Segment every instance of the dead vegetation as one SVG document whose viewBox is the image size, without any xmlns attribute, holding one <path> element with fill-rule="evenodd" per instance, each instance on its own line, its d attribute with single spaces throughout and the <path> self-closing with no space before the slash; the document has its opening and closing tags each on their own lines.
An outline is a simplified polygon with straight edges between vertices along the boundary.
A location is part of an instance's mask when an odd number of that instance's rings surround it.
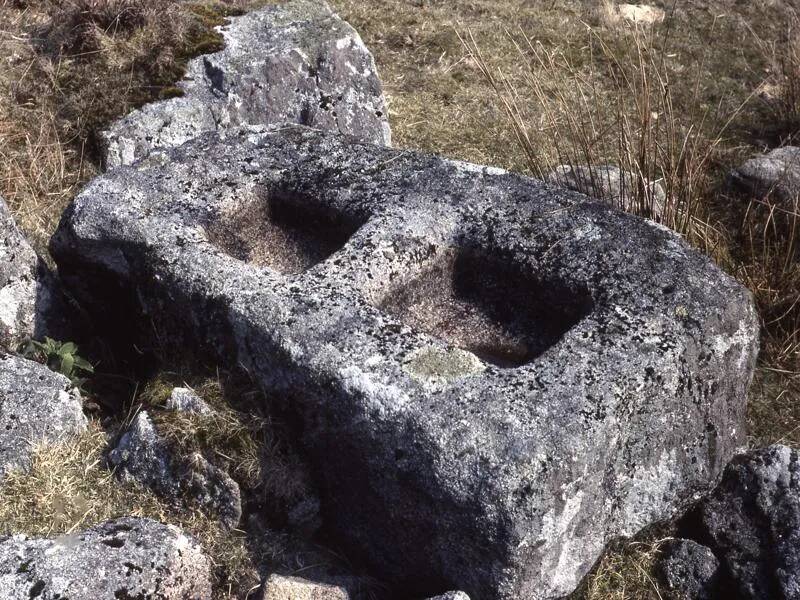
<svg viewBox="0 0 800 600">
<path fill-rule="evenodd" d="M 121 483 L 104 465 L 109 435 L 93 420 L 86 434 L 60 444 L 39 448 L 33 455 L 32 467 L 28 473 L 12 472 L 5 478 L 0 506 L 0 534 L 23 532 L 32 536 L 56 536 L 81 530 L 109 519 L 124 516 L 147 517 L 180 526 L 199 540 L 214 562 L 216 587 L 220 593 L 231 592 L 221 597 L 240 598 L 260 581 L 256 566 L 241 533 L 227 531 L 217 522 L 196 511 L 179 510 L 159 500 L 150 491 L 132 484 Z"/>
<path fill-rule="evenodd" d="M 0 128 L 0 191 L 14 211 L 20 224 L 42 252 L 64 208 L 82 184 L 98 172 L 99 162 L 97 133 L 107 124 L 145 102 L 181 93 L 175 86 L 191 56 L 220 48 L 223 38 L 212 28 L 223 23 L 225 17 L 240 12 L 246 3 L 184 2 L 177 0 L 0 0 Z"/>
</svg>

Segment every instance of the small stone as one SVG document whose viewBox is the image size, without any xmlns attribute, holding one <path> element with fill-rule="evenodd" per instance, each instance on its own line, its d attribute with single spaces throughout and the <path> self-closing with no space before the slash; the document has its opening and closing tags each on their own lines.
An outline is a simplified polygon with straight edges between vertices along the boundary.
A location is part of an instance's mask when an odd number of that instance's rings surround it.
<svg viewBox="0 0 800 600">
<path fill-rule="evenodd" d="M 662 558 L 658 562 L 658 569 L 667 588 L 681 597 L 693 600 L 712 600 L 716 597 L 717 587 L 719 580 L 719 561 L 710 549 L 691 540 L 678 539 L 671 540 L 664 545 Z"/>
<path fill-rule="evenodd" d="M 166 408 L 171 411 L 182 412 L 204 416 L 210 415 L 214 413 L 213 409 L 193 390 L 189 388 L 175 387 L 166 402 Z"/>
<path fill-rule="evenodd" d="M 58 442 L 65 438 L 86 431 L 87 421 L 82 410 L 81 396 L 66 377 L 52 371 L 42 364 L 11 355 L 0 356 L 0 480 L 12 469 L 27 469 L 30 465 L 31 454 L 37 444 Z"/>
<path fill-rule="evenodd" d="M 184 461 L 180 470 L 180 481 L 183 494 L 187 496 L 200 506 L 217 515 L 221 522 L 229 528 L 234 528 L 239 523 L 242 514 L 241 497 L 239 485 L 230 477 L 228 473 L 212 464 L 200 454 L 195 452 Z"/>
<path fill-rule="evenodd" d="M 570 189 L 604 201 L 614 207 L 633 213 L 641 213 L 651 218 L 658 219 L 664 216 L 666 193 L 659 182 L 642 182 L 631 173 L 610 165 L 584 166 L 560 165 L 544 178 L 550 183 Z M 638 205 L 635 192 L 641 182 L 649 188 L 648 196 L 643 207 Z"/>
<path fill-rule="evenodd" d="M 179 492 L 179 484 L 172 471 L 168 447 L 156 432 L 155 428 L 146 411 L 141 411 L 135 417 L 127 431 L 122 435 L 117 445 L 109 454 L 109 461 L 115 468 L 116 474 L 124 481 L 136 482 L 152 489 L 165 496 L 177 497 Z"/>
<path fill-rule="evenodd" d="M 102 600 L 117 600 L 123 598 L 159 598 L 163 600 L 211 600 L 212 564 L 199 545 L 176 527 L 143 518 L 124 517 L 106 522 L 81 532 L 51 539 L 31 538 L 21 535 L 15 535 L 0 542 L 0 596 L 7 599 L 40 598 L 47 599 L 62 598 Z"/>
<path fill-rule="evenodd" d="M 665 10 L 654 6 L 633 4 L 620 4 L 617 8 L 619 15 L 625 20 L 636 23 L 649 25 L 662 22 L 665 18 Z"/>
<path fill-rule="evenodd" d="M 733 184 L 745 192 L 758 198 L 769 195 L 788 208 L 795 209 L 800 198 L 800 147 L 792 146 L 788 146 L 774 149 L 769 153 L 751 158 L 731 173 L 731 180 Z"/>
<path fill-rule="evenodd" d="M 231 528 L 237 526 L 242 514 L 240 487 L 229 475 L 209 462 L 200 453 L 193 453 L 187 457 L 173 456 L 169 447 L 158 434 L 146 411 L 142 411 L 137 414 L 128 430 L 122 435 L 117 446 L 109 454 L 109 462 L 115 467 L 117 475 L 125 481 L 134 481 L 151 489 L 159 495 L 174 500 L 186 497 L 208 512 L 217 516 L 223 524 Z"/>
<path fill-rule="evenodd" d="M 266 581 L 263 586 L 263 600 L 350 600 L 350 595 L 344 588 L 323 583 L 314 582 L 295 577 L 284 576 L 273 574 Z"/>
<path fill-rule="evenodd" d="M 470 600 L 470 597 L 465 593 L 461 591 L 450 591 L 430 598 L 427 600 Z"/>
</svg>

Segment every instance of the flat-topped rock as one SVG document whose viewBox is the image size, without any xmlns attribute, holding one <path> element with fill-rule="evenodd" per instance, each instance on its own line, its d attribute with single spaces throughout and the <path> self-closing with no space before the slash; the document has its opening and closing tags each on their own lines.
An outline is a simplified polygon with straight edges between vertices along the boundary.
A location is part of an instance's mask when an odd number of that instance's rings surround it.
<svg viewBox="0 0 800 600">
<path fill-rule="evenodd" d="M 299 127 L 276 130 L 243 129 L 224 138 L 210 134 L 137 166 L 118 169 L 92 181 L 69 208 L 50 247 L 65 279 L 90 308 L 95 290 L 114 290 L 120 300 L 93 307 L 96 320 L 114 331 L 114 306 L 126 307 L 124 319 L 141 312 L 146 331 L 215 353 L 221 360 L 243 365 L 269 395 L 297 418 L 308 457 L 316 464 L 326 526 L 345 548 L 406 594 L 423 597 L 458 588 L 474 598 L 555 598 L 571 592 L 612 537 L 632 535 L 650 523 L 670 517 L 711 488 L 736 448 L 744 444 L 744 404 L 757 350 L 757 319 L 749 293 L 669 230 L 574 193 L 496 169 L 365 144 Z"/>
<path fill-rule="evenodd" d="M 66 377 L 52 371 L 42 364 L 15 356 L 0 354 L 0 488 L 4 477 L 11 469 L 25 469 L 29 467 L 31 455 L 37 444 L 58 442 L 71 435 L 79 434 L 85 430 L 87 422 L 82 410 L 81 396 Z"/>
<path fill-rule="evenodd" d="M 32 538 L 17 534 L 0 542 L 0 597 L 10 599 L 68 599 L 114 600 L 138 598 L 156 598 L 166 600 L 211 600 L 211 562 L 199 545 L 176 527 L 141 518 L 125 517 L 106 522 L 81 532 L 50 539 Z"/>
<path fill-rule="evenodd" d="M 238 17 L 221 29 L 226 44 L 222 51 L 196 58 L 189 62 L 185 79 L 178 84 L 184 96 L 144 106 L 115 123 L 103 136 L 108 169 L 146 157 L 153 149 L 177 146 L 205 132 L 214 131 L 222 134 L 238 125 L 295 123 L 352 136 L 362 141 L 390 145 L 391 139 L 386 104 L 373 58 L 356 31 L 336 15 L 324 0 L 292 0 Z"/>
</svg>

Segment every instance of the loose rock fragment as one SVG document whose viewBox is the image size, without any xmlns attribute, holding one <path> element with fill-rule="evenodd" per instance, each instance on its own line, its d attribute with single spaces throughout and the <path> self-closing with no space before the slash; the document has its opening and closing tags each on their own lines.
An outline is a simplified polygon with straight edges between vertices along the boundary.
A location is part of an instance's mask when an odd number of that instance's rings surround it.
<svg viewBox="0 0 800 600">
<path fill-rule="evenodd" d="M 211 464 L 200 453 L 193 453 L 189 456 L 174 456 L 169 447 L 158 434 L 146 411 L 138 412 L 130 427 L 122 436 L 117 446 L 109 453 L 109 460 L 123 480 L 135 481 L 152 489 L 161 496 L 173 499 L 187 497 L 207 511 L 218 516 L 228 527 L 235 527 L 241 517 L 242 508 L 239 486 L 227 473 Z"/>
<path fill-rule="evenodd" d="M 199 395 L 189 388 L 176 387 L 172 390 L 171 394 L 166 403 L 166 408 L 173 411 L 182 412 L 206 416 L 213 414 L 213 410 Z"/>
<path fill-rule="evenodd" d="M 680 597 L 695 600 L 712 600 L 718 596 L 718 588 L 720 577 L 719 569 L 720 565 L 719 561 L 710 549 L 691 540 L 679 539 L 668 542 L 663 549 L 663 556 L 660 560 L 658 567 L 662 578 L 668 589 Z"/>
<path fill-rule="evenodd" d="M 215 131 L 223 135 L 236 125 L 296 123 L 353 136 L 361 141 L 390 145 L 388 113 L 373 58 L 356 31 L 333 12 L 323 0 L 293 0 L 234 18 L 222 31 L 225 41 L 224 50 L 189 61 L 187 77 L 179 84 L 184 96 L 147 105 L 119 121 L 104 134 L 108 168 L 133 162 L 148 155 L 155 149 L 177 146 L 206 132 Z"/>
<path fill-rule="evenodd" d="M 633 535 L 648 524 L 672 517 L 713 487 L 727 462 L 744 440 L 744 407 L 758 345 L 758 324 L 750 293 L 668 229 L 532 179 L 414 152 L 362 144 L 299 126 L 277 130 L 242 129 L 223 138 L 210 134 L 165 153 L 166 162 L 112 171 L 90 183 L 69 209 L 51 246 L 62 274 L 89 307 L 96 289 L 120 289 L 118 306 L 137 306 L 146 325 L 181 348 L 197 347 L 231 364 L 241 364 L 298 426 L 307 455 L 317 468 L 324 520 L 343 547 L 372 566 L 376 575 L 410 596 L 458 588 L 475 598 L 554 598 L 570 593 L 613 537 Z M 442 377 L 408 368 L 420 351 L 460 360 L 428 361 Z M 111 333 L 118 318 L 106 303 L 93 309 L 94 318 Z"/>
<path fill-rule="evenodd" d="M 572 165 L 561 165 L 544 178 L 549 182 L 603 200 L 612 206 L 628 211 L 658 219 L 664 217 L 666 194 L 660 183 L 641 180 L 633 174 L 610 165 L 588 166 Z M 641 185 L 642 193 L 637 192 Z"/>
<path fill-rule="evenodd" d="M 106 522 L 82 532 L 51 539 L 38 539 L 15 535 L 0 542 L 0 597 L 12 600 L 33 598 L 54 599 L 59 598 L 103 600 L 116 600 L 128 598 L 159 598 L 165 600 L 205 600 L 211 598 L 211 563 L 198 544 L 175 527 L 147 519 L 127 517 Z"/>
<path fill-rule="evenodd" d="M 59 321 L 65 317 L 63 301 L 57 288 L 55 279 L 17 227 L 5 201 L 0 196 L 0 347 L 15 352 L 22 342 L 31 339 L 41 339 L 46 335 L 51 335 Z"/>
<path fill-rule="evenodd" d="M 83 413 L 80 393 L 72 387 L 70 381 L 65 377 L 52 371 L 42 364 L 11 355 L 0 355 L 0 480 L 12 469 L 25 469 L 29 467 L 32 452 L 37 444 L 58 442 L 68 436 L 78 434 L 86 430 L 87 420 Z"/>
</svg>

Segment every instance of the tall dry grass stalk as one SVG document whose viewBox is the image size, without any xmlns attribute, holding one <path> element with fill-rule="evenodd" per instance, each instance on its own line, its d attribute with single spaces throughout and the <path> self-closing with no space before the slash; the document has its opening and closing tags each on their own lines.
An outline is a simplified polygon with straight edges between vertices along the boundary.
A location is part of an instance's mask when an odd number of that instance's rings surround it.
<svg viewBox="0 0 800 600">
<path fill-rule="evenodd" d="M 742 107 L 722 120 L 717 107 L 702 107 L 698 100 L 690 108 L 676 106 L 671 90 L 666 41 L 655 37 L 642 27 L 632 26 L 621 31 L 627 44 L 623 57 L 592 29 L 588 30 L 588 58 L 575 59 L 559 48 L 548 48 L 524 33 L 508 34 L 514 40 L 522 75 L 513 79 L 491 65 L 471 33 L 461 36 L 462 42 L 500 102 L 516 138 L 526 156 L 529 169 L 535 176 L 543 178 L 558 165 L 579 166 L 613 165 L 628 173 L 625 208 L 637 214 L 655 219 L 682 234 L 709 254 L 724 256 L 724 240 L 719 228 L 710 223 L 703 202 L 714 182 L 709 167 L 724 139 L 726 131 Z M 664 200 L 652 182 L 656 182 L 664 191 Z M 591 187 L 601 189 L 599 180 Z"/>
<path fill-rule="evenodd" d="M 769 74 L 760 91 L 770 121 L 768 134 L 780 145 L 797 143 L 800 136 L 800 14 L 796 9 L 788 8 L 789 14 L 785 24 L 785 32 L 782 40 L 765 40 L 751 27 L 750 32 L 768 67 Z"/>
</svg>

